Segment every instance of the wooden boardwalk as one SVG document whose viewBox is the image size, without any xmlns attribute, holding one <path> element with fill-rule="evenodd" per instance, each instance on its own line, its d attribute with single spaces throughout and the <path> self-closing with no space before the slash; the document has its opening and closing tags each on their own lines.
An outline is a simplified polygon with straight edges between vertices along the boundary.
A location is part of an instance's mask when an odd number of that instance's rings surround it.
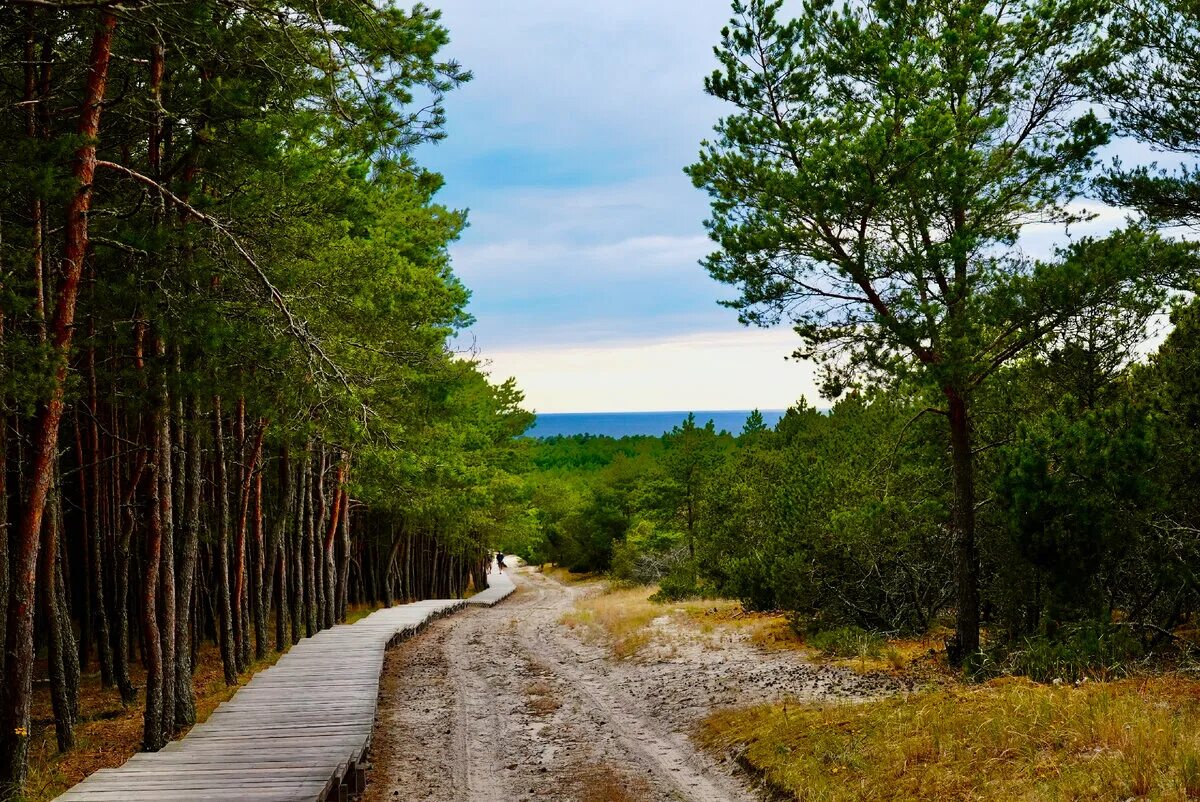
<svg viewBox="0 0 1200 802">
<path fill-rule="evenodd" d="M 331 802 L 348 799 L 363 790 L 366 760 L 375 716 L 379 682 L 386 648 L 416 633 L 433 620 L 466 607 L 463 600 L 430 600 L 377 611 L 354 624 L 334 626 L 294 645 L 275 665 L 259 673 L 187 735 L 156 753 L 139 753 L 117 769 L 101 769 L 57 799 L 67 802 L 201 802 L 208 800 L 244 800 L 248 802 Z M 493 574 L 488 589 L 469 600 L 474 604 L 493 605 L 514 591 L 510 578 Z"/>
<path fill-rule="evenodd" d="M 515 586 L 509 576 L 502 573 L 490 573 L 488 577 L 489 585 L 487 589 L 467 599 L 467 604 L 485 606 L 493 606 L 514 592 Z"/>
</svg>

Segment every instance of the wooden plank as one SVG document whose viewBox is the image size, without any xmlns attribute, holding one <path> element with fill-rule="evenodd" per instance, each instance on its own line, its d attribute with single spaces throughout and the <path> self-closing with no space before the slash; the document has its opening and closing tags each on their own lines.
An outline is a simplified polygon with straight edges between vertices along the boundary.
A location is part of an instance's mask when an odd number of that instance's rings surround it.
<svg viewBox="0 0 1200 802">
<path fill-rule="evenodd" d="M 476 594 L 468 599 L 467 603 L 473 605 L 491 607 L 502 601 L 515 591 L 515 585 L 507 575 L 501 572 L 488 574 L 488 589 Z"/>
<path fill-rule="evenodd" d="M 351 625 L 337 625 L 297 644 L 273 666 L 261 672 L 185 736 L 157 753 L 138 753 L 119 768 L 101 769 L 58 798 L 64 802 L 201 802 L 236 799 L 251 802 L 330 802 L 362 791 L 363 769 L 374 721 L 384 650 L 421 630 L 432 621 L 466 607 L 461 600 L 430 600 L 378 611 Z"/>
</svg>

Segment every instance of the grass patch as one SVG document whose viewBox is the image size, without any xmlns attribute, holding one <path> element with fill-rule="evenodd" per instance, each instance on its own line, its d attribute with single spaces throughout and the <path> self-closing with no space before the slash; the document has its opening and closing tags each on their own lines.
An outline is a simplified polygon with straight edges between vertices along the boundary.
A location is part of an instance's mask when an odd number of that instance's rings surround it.
<svg viewBox="0 0 1200 802">
<path fill-rule="evenodd" d="M 536 716 L 546 716 L 552 714 L 561 708 L 562 704 L 558 698 L 555 688 L 546 681 L 537 681 L 527 686 L 525 692 L 528 697 L 527 706 L 531 713 Z"/>
<path fill-rule="evenodd" d="M 652 790 L 646 780 L 639 776 L 631 776 L 605 763 L 582 766 L 569 779 L 571 787 L 570 798 L 582 802 L 639 802 L 651 798 Z"/>
<path fill-rule="evenodd" d="M 1200 682 L 1166 675 L 1147 679 L 1053 687 L 1016 679 L 997 680 L 982 686 L 946 689 L 854 705 L 818 706 L 776 705 L 716 713 L 703 724 L 701 739 L 717 751 L 734 751 L 780 793 L 792 799 L 834 802 L 919 799 L 988 800 L 1200 799 Z"/>
<path fill-rule="evenodd" d="M 808 637 L 807 642 L 811 647 L 833 657 L 850 658 L 882 657 L 886 642 L 882 636 L 857 627 L 847 626 L 836 629 L 817 632 Z"/>
<path fill-rule="evenodd" d="M 573 573 L 564 567 L 547 564 L 536 568 L 539 572 L 564 584 L 578 584 L 597 580 L 601 579 L 600 575 L 589 573 Z"/>
<path fill-rule="evenodd" d="M 838 631 L 817 644 L 811 636 L 806 641 L 783 613 L 745 612 L 740 603 L 730 600 L 697 599 L 674 602 L 655 601 L 657 587 L 608 587 L 605 592 L 581 599 L 562 619 L 563 623 L 579 632 L 586 642 L 608 644 L 617 658 L 628 658 L 643 654 L 649 647 L 660 646 L 660 656 L 672 656 L 670 650 L 687 638 L 704 637 L 715 647 L 728 638 L 746 640 L 764 650 L 800 650 L 810 657 L 865 673 L 911 671 L 917 662 L 939 674 L 944 670 L 941 638 L 937 633 L 918 639 L 883 639 L 862 631 Z"/>
<path fill-rule="evenodd" d="M 604 593 L 579 600 L 574 609 L 563 616 L 562 623 L 579 631 L 585 641 L 607 643 L 618 658 L 634 657 L 651 645 L 672 646 L 680 637 L 693 634 L 709 636 L 719 635 L 721 630 L 741 608 L 736 601 L 695 600 L 661 603 L 651 600 L 657 589 L 653 587 L 613 588 Z"/>
</svg>

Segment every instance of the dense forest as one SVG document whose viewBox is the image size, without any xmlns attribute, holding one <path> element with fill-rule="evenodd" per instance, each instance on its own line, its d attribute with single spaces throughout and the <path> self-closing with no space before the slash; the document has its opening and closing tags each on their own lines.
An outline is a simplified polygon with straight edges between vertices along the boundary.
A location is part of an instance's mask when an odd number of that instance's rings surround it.
<svg viewBox="0 0 1200 802">
<path fill-rule="evenodd" d="M 809 4 L 792 20 L 780 2 L 740 1 L 716 51 L 720 64 L 705 87 L 730 110 L 688 173 L 712 201 L 710 275 L 737 291 L 730 305 L 747 325 L 790 325 L 799 334 L 796 356 L 817 361 L 830 410 L 798 405 L 770 432 L 756 415 L 735 435 L 690 418 L 660 439 L 565 438 L 541 442 L 531 486 L 542 529 L 525 551 L 582 570 L 610 570 L 629 580 L 661 583 L 663 596 L 729 595 L 759 609 L 786 609 L 804 629 L 852 627 L 899 634 L 947 626 L 949 658 L 976 670 L 1012 669 L 1068 677 L 1094 663 L 1129 664 L 1146 655 L 1200 649 L 1190 628 L 1200 610 L 1200 509 L 1197 505 L 1197 369 L 1200 365 L 1200 308 L 1194 300 L 1200 182 L 1187 164 L 1200 150 L 1200 19 L 1194 2 L 1014 2 Z M 1104 237 L 1063 234 L 1105 203 L 1124 208 L 1126 224 Z M 1170 158 L 1168 166 L 1126 164 L 1110 154 L 1148 146 Z M 1057 246 L 1032 256 L 1023 237 L 1035 229 L 1043 237 L 1059 231 Z"/>
<path fill-rule="evenodd" d="M 513 383 L 491 384 L 477 362 L 454 353 L 450 338 L 465 324 L 468 293 L 451 272 L 446 247 L 465 226 L 465 215 L 436 203 L 441 179 L 413 160 L 414 147 L 442 136 L 442 97 L 471 75 L 438 55 L 448 38 L 435 11 L 355 1 L 285 3 L 231 0 L 111 2 L 0 2 L 0 417 L 0 785 L 18 790 L 27 772 L 32 685 L 49 681 L 59 749 L 71 749 L 82 674 L 96 673 L 128 703 L 145 703 L 143 748 L 154 750 L 195 720 L 192 675 L 201 641 L 218 643 L 226 682 L 235 683 L 252 661 L 343 619 L 354 604 L 462 594 L 483 580 L 491 537 L 520 521 L 514 440 L 532 421 Z M 135 688 L 130 667 L 141 663 L 145 683 Z"/>
</svg>

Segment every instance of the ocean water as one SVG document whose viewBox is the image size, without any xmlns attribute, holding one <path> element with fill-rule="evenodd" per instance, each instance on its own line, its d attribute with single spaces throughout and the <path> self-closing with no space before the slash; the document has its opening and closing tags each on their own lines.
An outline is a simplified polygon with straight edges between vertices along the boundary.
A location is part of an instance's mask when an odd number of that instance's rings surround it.
<svg viewBox="0 0 1200 802">
<path fill-rule="evenodd" d="M 667 412 L 547 413 L 537 415 L 535 424 L 526 432 L 527 436 L 536 438 L 585 434 L 619 437 L 636 435 L 659 436 L 683 422 L 689 412 L 683 411 Z M 712 420 L 717 431 L 725 430 L 737 435 L 741 430 L 751 410 L 733 411 L 695 411 L 698 426 Z M 761 410 L 766 425 L 772 429 L 784 414 L 785 410 Z"/>
</svg>

